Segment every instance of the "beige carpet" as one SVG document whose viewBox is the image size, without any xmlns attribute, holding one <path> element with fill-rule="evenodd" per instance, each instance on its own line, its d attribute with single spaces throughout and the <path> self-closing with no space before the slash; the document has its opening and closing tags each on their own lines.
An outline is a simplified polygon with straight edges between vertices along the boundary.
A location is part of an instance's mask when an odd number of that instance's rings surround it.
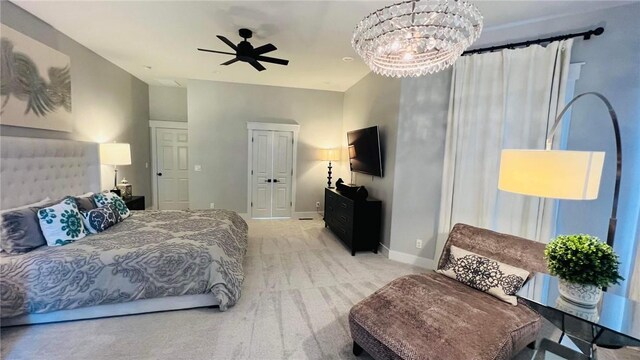
<svg viewBox="0 0 640 360">
<path fill-rule="evenodd" d="M 251 221 L 248 253 L 245 262 L 246 278 L 241 299 L 236 306 L 223 313 L 215 309 L 198 309 L 55 324 L 17 327 L 1 330 L 0 345 L 2 359 L 264 359 L 353 359 L 347 319 L 348 310 L 357 302 L 396 277 L 424 270 L 388 260 L 381 255 L 363 252 L 353 257 L 319 221 L 279 220 L 275 221 Z M 526 351 L 517 358 L 524 359 L 531 355 Z M 366 354 L 358 359 L 371 359 Z"/>
</svg>

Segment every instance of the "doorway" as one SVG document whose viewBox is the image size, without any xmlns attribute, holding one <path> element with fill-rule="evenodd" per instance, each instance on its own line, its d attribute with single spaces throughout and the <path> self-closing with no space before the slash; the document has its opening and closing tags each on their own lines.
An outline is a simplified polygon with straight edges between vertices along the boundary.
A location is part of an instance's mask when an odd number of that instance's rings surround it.
<svg viewBox="0 0 640 360">
<path fill-rule="evenodd" d="M 154 201 L 158 210 L 180 210 L 189 208 L 189 164 L 188 131 L 186 128 L 168 128 L 156 127 L 152 129 L 153 168 Z"/>
<path fill-rule="evenodd" d="M 258 125 L 249 126 L 249 188 L 248 195 L 251 218 L 288 218 L 292 216 L 295 203 L 295 146 L 297 138 L 297 125 L 293 128 L 287 124 L 275 124 L 249 123 Z"/>
</svg>

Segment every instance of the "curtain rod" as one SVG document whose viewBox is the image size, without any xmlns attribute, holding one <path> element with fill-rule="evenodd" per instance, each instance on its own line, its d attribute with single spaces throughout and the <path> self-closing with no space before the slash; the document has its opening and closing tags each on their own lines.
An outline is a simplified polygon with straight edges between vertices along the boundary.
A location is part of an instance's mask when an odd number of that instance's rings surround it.
<svg viewBox="0 0 640 360">
<path fill-rule="evenodd" d="M 546 38 L 539 39 L 507 44 L 489 47 L 470 50 L 463 53 L 462 56 L 475 54 L 488 52 L 492 52 L 504 49 L 513 49 L 519 47 L 526 47 L 537 44 L 546 43 L 568 39 L 578 37 L 584 37 L 584 40 L 589 40 L 592 35 L 597 36 L 601 35 L 604 31 L 604 27 L 598 27 L 598 28 L 584 32 L 562 35 Z"/>
</svg>

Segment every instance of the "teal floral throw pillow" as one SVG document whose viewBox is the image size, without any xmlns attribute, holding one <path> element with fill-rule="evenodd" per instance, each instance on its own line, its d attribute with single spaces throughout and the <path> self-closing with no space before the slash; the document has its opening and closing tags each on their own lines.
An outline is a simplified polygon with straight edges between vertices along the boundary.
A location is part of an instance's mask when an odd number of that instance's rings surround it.
<svg viewBox="0 0 640 360">
<path fill-rule="evenodd" d="M 99 193 L 93 196 L 94 201 L 97 207 L 103 207 L 112 204 L 117 210 L 122 219 L 128 218 L 131 214 L 124 201 L 117 194 L 109 192 L 105 192 Z"/>
<path fill-rule="evenodd" d="M 87 235 L 86 231 L 84 227 L 82 217 L 73 198 L 66 198 L 61 202 L 52 206 L 43 208 L 38 211 L 38 217 L 41 229 L 48 246 L 59 246 L 67 244 L 83 238 Z"/>
</svg>

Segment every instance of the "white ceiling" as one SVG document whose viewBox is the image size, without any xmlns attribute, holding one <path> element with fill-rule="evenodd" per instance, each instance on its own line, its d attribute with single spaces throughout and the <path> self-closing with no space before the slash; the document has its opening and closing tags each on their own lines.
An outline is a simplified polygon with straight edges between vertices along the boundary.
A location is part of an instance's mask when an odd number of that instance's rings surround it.
<svg viewBox="0 0 640 360">
<path fill-rule="evenodd" d="M 187 79 L 198 79 L 289 87 L 345 91 L 369 72 L 367 66 L 358 59 L 350 44 L 352 30 L 359 20 L 376 9 L 389 4 L 394 1 L 88 1 L 49 1 L 11 0 L 16 4 L 110 61 L 151 85 L 163 85 L 159 80 L 173 79 L 184 85 Z M 506 24 L 588 11 L 619 5 L 616 1 L 575 1 L 474 1 L 484 16 L 485 31 Z M 230 49 L 214 36 L 220 33 L 236 43 L 240 41 L 236 30 L 245 26 L 255 32 L 251 43 L 256 46 L 271 42 L 279 48 L 267 56 L 289 59 L 291 63 L 287 67 L 265 63 L 266 71 L 258 72 L 244 62 L 224 67 L 219 65 L 231 56 L 198 52 L 195 48 L 200 47 L 225 51 Z M 344 56 L 356 58 L 351 62 L 342 62 Z"/>
</svg>

